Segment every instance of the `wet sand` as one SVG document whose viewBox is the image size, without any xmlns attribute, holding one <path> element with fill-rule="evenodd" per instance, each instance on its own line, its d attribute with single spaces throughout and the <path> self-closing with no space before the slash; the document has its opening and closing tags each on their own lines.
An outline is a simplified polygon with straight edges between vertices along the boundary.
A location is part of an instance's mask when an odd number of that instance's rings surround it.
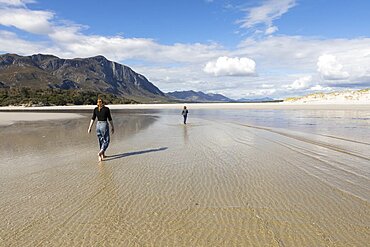
<svg viewBox="0 0 370 247">
<path fill-rule="evenodd" d="M 17 122 L 30 122 L 41 121 L 54 120 L 69 119 L 73 119 L 82 117 L 81 115 L 74 113 L 56 113 L 52 114 L 43 112 L 21 112 L 23 113 L 15 112 L 2 112 L 0 111 L 0 126 L 9 125 L 13 124 Z M 0 108 L 1 111 L 2 108 Z"/>
<path fill-rule="evenodd" d="M 370 163 L 369 142 L 329 136 L 315 135 L 284 129 L 252 125 L 243 122 L 214 120 L 196 117 L 191 117 L 187 126 L 182 125 L 179 116 L 152 111 L 144 114 L 114 114 L 116 132 L 112 137 L 107 160 L 101 163 L 97 162 L 97 141 L 94 133 L 86 134 L 90 114 L 83 114 L 86 118 L 29 122 L 20 122 L 1 128 L 0 154 L 3 158 L 0 163 L 0 246 L 366 246 L 370 241 Z"/>
</svg>

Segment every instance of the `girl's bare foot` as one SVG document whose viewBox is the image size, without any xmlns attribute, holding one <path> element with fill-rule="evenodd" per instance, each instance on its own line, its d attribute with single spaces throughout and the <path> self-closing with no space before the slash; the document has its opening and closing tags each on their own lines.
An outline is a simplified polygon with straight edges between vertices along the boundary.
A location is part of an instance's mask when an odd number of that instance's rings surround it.
<svg viewBox="0 0 370 247">
<path fill-rule="evenodd" d="M 104 152 L 105 151 L 101 150 L 100 151 L 98 154 L 99 158 L 99 162 L 103 160 L 104 156 Z"/>
</svg>

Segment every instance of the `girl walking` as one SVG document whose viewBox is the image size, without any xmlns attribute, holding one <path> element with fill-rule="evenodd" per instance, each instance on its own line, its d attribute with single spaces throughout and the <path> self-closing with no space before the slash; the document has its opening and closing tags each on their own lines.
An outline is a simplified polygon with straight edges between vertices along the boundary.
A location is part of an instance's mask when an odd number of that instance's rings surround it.
<svg viewBox="0 0 370 247">
<path fill-rule="evenodd" d="M 98 160 L 101 161 L 106 157 L 105 153 L 109 145 L 110 141 L 109 125 L 110 125 L 112 130 L 112 135 L 114 132 L 114 127 L 111 115 L 110 110 L 108 107 L 104 106 L 103 99 L 99 98 L 98 97 L 97 106 L 93 111 L 93 113 L 88 130 L 88 133 L 92 132 L 91 131 L 92 126 L 96 118 L 98 118 L 98 120 L 96 126 L 96 131 L 99 143 L 100 150 L 98 154 Z M 109 119 L 109 124 L 108 122 Z"/>
</svg>

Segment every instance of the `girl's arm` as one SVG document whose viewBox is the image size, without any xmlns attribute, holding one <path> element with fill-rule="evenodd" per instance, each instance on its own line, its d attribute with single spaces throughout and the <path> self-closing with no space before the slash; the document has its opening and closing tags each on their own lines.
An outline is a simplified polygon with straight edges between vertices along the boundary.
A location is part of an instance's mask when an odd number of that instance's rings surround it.
<svg viewBox="0 0 370 247">
<path fill-rule="evenodd" d="M 91 119 L 88 129 L 88 133 L 92 132 L 91 131 L 92 126 L 94 122 L 94 121 L 95 120 Z"/>
<path fill-rule="evenodd" d="M 111 126 L 112 135 L 114 133 L 114 129 L 113 120 L 110 120 L 109 122 Z"/>
</svg>

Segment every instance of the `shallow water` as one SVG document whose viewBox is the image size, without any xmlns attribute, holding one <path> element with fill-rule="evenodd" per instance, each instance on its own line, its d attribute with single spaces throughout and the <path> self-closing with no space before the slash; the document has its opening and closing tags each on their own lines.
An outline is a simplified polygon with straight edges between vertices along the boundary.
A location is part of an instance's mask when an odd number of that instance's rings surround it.
<svg viewBox="0 0 370 247">
<path fill-rule="evenodd" d="M 314 134 L 329 135 L 337 137 L 347 138 L 359 141 L 364 141 L 370 143 L 370 111 L 364 110 L 261 110 L 263 109 L 255 110 L 251 109 L 239 110 L 214 110 L 216 109 L 202 110 L 198 109 L 194 110 L 190 109 L 189 120 L 191 122 L 191 117 L 204 118 L 210 120 L 216 120 L 224 122 L 234 122 L 266 127 L 279 128 L 290 130 L 294 130 Z M 169 110 L 165 110 L 166 114 L 176 115 L 179 111 Z"/>
<path fill-rule="evenodd" d="M 0 217 L 0 246 L 100 246 L 105 245 L 126 246 L 366 246 L 370 241 L 370 192 L 369 111 L 281 110 L 189 110 L 188 124 L 184 127 L 179 110 L 128 110 L 112 111 L 116 127 L 108 153 L 108 159 L 102 163 L 97 162 L 97 141 L 94 133 L 87 134 L 89 114 L 83 119 L 14 124 L 0 129 L 0 155 L 4 157 L 0 163 Z"/>
</svg>

